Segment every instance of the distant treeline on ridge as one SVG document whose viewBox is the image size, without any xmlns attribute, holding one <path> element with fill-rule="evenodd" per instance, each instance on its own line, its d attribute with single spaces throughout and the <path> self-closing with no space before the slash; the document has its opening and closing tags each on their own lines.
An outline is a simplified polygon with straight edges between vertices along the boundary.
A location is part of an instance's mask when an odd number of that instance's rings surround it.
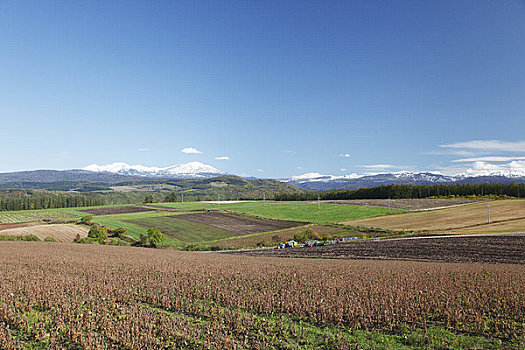
<svg viewBox="0 0 525 350">
<path fill-rule="evenodd" d="M 76 207 L 102 205 L 104 204 L 104 198 L 92 196 L 69 194 L 58 194 L 46 191 L 9 190 L 2 190 L 0 193 L 0 211 L 24 210 L 58 208 Z"/>
<path fill-rule="evenodd" d="M 274 200 L 284 201 L 316 200 L 319 198 L 325 200 L 366 199 L 385 199 L 389 198 L 396 199 L 422 198 L 435 197 L 466 196 L 498 196 L 525 197 L 525 184 L 511 184 L 487 183 L 485 184 L 461 184 L 421 186 L 411 185 L 386 185 L 375 187 L 356 189 L 322 191 L 303 193 L 293 193 L 277 194 Z"/>
</svg>

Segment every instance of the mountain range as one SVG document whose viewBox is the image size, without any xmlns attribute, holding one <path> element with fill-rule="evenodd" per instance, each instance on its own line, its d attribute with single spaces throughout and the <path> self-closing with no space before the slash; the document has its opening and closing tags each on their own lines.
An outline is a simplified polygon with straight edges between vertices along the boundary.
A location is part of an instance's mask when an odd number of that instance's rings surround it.
<svg viewBox="0 0 525 350">
<path fill-rule="evenodd" d="M 394 173 L 389 173 L 361 176 L 356 174 L 343 176 L 324 175 L 316 173 L 311 173 L 298 176 L 294 176 L 283 180 L 298 187 L 311 190 L 325 190 L 348 189 L 354 189 L 394 184 L 422 185 L 453 184 L 472 184 L 495 183 L 525 183 L 525 176 L 510 174 L 495 173 L 486 175 L 468 175 L 464 174 L 452 176 L 425 172 L 421 173 L 403 172 L 398 172 Z"/>
<path fill-rule="evenodd" d="M 209 179 L 229 175 L 225 172 L 200 162 L 193 162 L 165 167 L 150 167 L 139 165 L 130 165 L 120 162 L 106 165 L 91 164 L 81 169 L 59 171 L 55 170 L 41 170 L 14 172 L 0 174 L 0 188 L 38 188 L 51 189 L 74 188 L 81 185 L 85 188 L 92 188 L 94 182 L 106 185 L 128 182 L 140 182 L 161 181 L 171 179 Z M 372 175 L 360 175 L 354 174 L 339 176 L 311 173 L 279 179 L 279 181 L 304 189 L 314 190 L 352 189 L 394 184 L 428 185 L 445 184 L 519 183 L 525 183 L 525 174 L 507 173 L 492 173 L 481 176 L 469 174 L 450 176 L 427 172 L 416 173 L 410 172 L 398 172 Z M 75 186 L 64 184 L 69 182 L 75 182 Z"/>
</svg>

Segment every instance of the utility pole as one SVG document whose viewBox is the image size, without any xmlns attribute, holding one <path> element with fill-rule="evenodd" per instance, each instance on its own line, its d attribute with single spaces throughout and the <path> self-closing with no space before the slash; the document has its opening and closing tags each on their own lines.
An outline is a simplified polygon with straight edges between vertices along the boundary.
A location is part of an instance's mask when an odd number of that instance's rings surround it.
<svg viewBox="0 0 525 350">
<path fill-rule="evenodd" d="M 184 194 L 183 193 L 181 194 L 182 200 L 181 198 L 181 203 L 184 203 Z"/>
<path fill-rule="evenodd" d="M 263 193 L 263 203 L 265 203 L 265 198 L 266 200 L 265 196 L 265 193 Z"/>
<path fill-rule="evenodd" d="M 391 208 L 391 201 L 389 196 L 388 201 L 388 210 L 390 214 Z"/>
<path fill-rule="evenodd" d="M 490 225 L 490 204 L 488 204 L 488 222 Z"/>
</svg>

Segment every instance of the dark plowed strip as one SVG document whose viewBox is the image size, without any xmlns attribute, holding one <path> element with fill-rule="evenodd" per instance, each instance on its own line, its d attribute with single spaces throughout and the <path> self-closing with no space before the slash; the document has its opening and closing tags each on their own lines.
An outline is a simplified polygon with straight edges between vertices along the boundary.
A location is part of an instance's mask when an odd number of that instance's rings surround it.
<svg viewBox="0 0 525 350">
<path fill-rule="evenodd" d="M 121 207 L 115 207 L 97 208 L 81 210 L 79 211 L 85 212 L 89 214 L 96 215 L 102 215 L 123 214 L 143 212 L 153 211 L 156 209 L 151 209 L 142 207 L 128 206 L 123 206 Z"/>
<path fill-rule="evenodd" d="M 169 217 L 200 223 L 222 229 L 238 235 L 246 235 L 256 233 L 273 231 L 304 225 L 304 223 L 290 221 L 266 219 L 257 219 L 244 217 L 235 215 L 216 212 L 204 212 L 200 213 L 175 215 Z"/>
<path fill-rule="evenodd" d="M 474 236 L 438 238 L 361 241 L 309 248 L 268 249 L 260 250 L 244 251 L 244 254 L 288 257 L 326 258 L 347 259 L 384 259 L 449 262 L 470 262 L 516 264 L 525 264 L 525 235 L 503 235 L 499 236 Z"/>
</svg>

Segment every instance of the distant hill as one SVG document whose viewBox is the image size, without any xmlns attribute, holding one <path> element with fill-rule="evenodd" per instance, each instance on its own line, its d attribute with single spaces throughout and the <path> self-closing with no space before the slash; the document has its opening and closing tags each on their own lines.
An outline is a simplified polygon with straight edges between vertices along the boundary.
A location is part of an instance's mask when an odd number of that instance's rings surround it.
<svg viewBox="0 0 525 350">
<path fill-rule="evenodd" d="M 67 170 L 63 171 L 55 170 L 36 170 L 32 171 L 24 171 L 5 173 L 0 173 L 0 183 L 13 182 L 11 183 L 22 182 L 36 182 L 40 183 L 68 181 L 87 182 L 101 182 L 114 183 L 133 179 L 136 177 L 106 172 L 95 172 L 83 170 Z"/>
<path fill-rule="evenodd" d="M 36 189 L 52 191 L 63 191 L 87 193 L 108 192 L 119 192 L 162 193 L 175 192 L 179 194 L 184 194 L 188 198 L 232 199 L 239 198 L 272 198 L 275 194 L 304 192 L 306 191 L 288 183 L 270 179 L 245 179 L 241 177 L 230 175 L 224 175 L 213 177 L 187 179 L 138 176 L 124 175 L 106 172 L 95 172 L 83 170 L 68 170 L 64 171 L 50 170 L 35 170 L 0 174 L 0 189 Z"/>
<path fill-rule="evenodd" d="M 301 188 L 312 190 L 326 190 L 349 189 L 355 189 L 373 187 L 384 185 L 425 185 L 448 184 L 473 184 L 496 183 L 512 184 L 513 183 L 525 183 L 525 176 L 505 175 L 497 174 L 486 176 L 449 176 L 431 173 L 416 173 L 403 172 L 399 173 L 391 173 L 363 176 L 336 176 L 316 174 L 307 174 L 282 180 Z"/>
</svg>

